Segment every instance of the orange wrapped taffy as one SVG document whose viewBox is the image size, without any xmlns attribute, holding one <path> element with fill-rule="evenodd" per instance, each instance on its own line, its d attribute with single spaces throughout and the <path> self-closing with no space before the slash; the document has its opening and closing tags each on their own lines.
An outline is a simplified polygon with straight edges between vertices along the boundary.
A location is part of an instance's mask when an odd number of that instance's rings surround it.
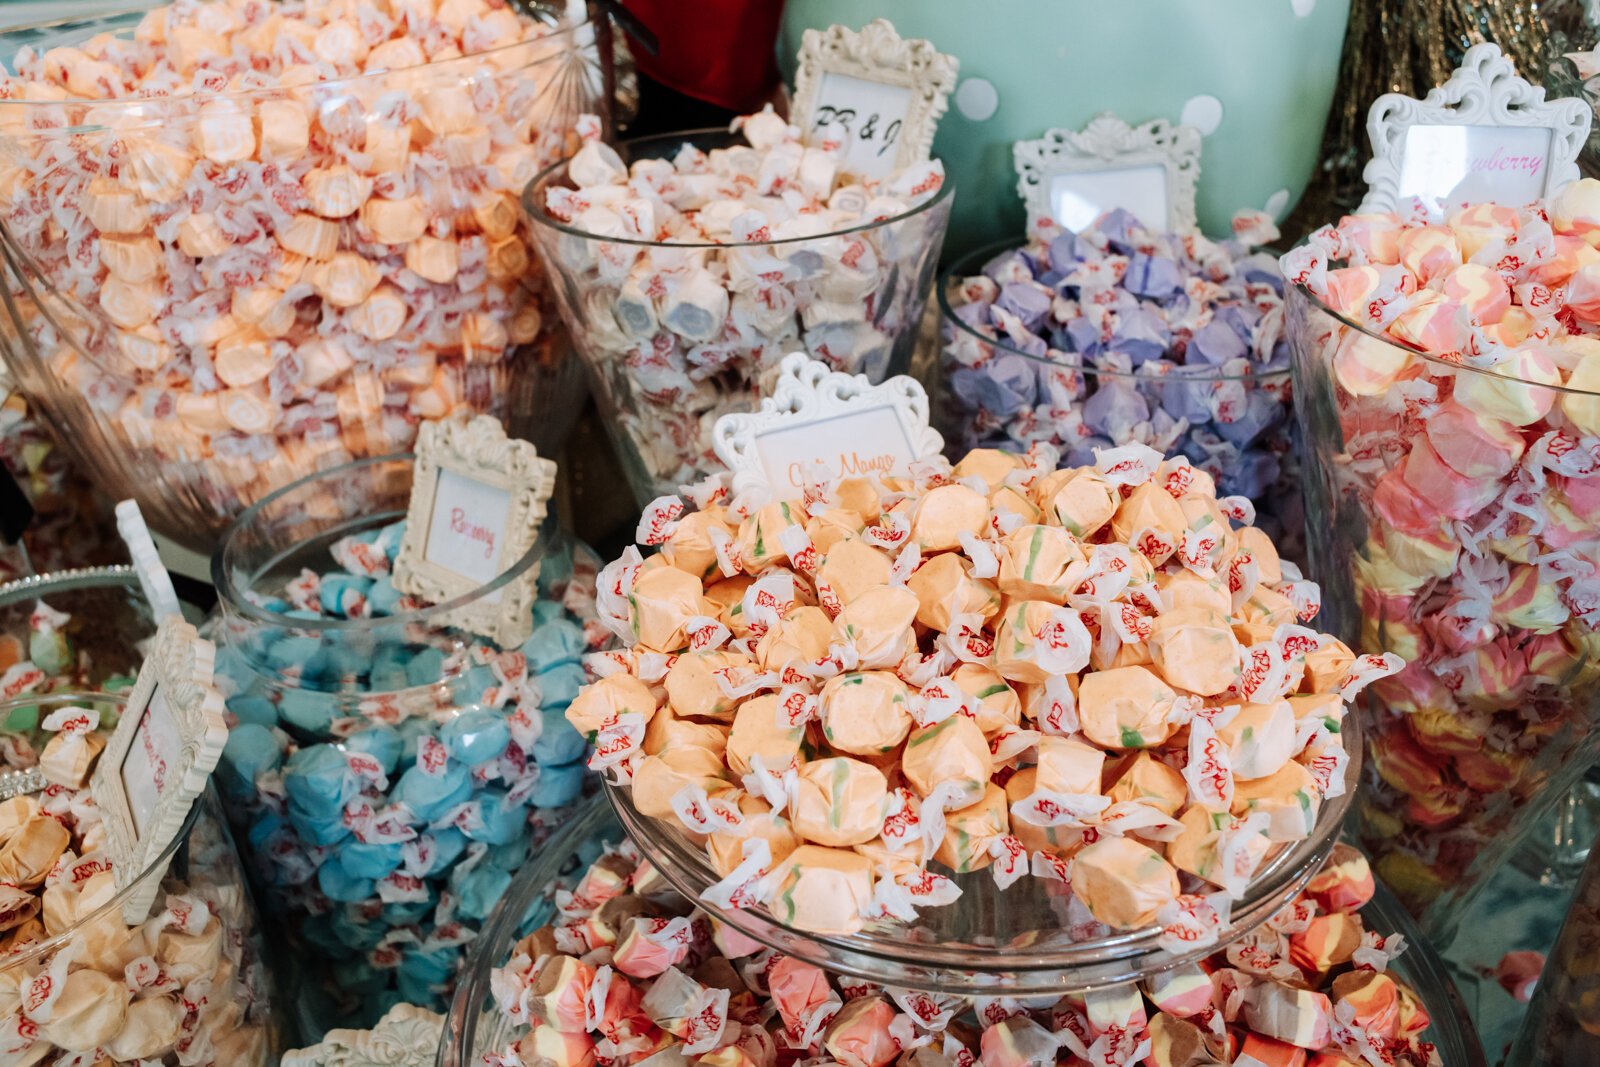
<svg viewBox="0 0 1600 1067">
<path fill-rule="evenodd" d="M 809 482 L 801 492 L 747 489 L 731 498 L 721 480 L 687 490 L 714 518 L 662 533 L 667 549 L 648 559 L 631 549 L 601 575 L 602 617 L 632 648 L 595 659 L 596 681 L 572 704 L 568 718 L 596 739 L 595 765 L 632 790 L 637 809 L 676 822 L 714 852 L 712 898 L 732 906 L 764 905 L 806 929 L 843 930 L 957 896 L 945 874 L 988 870 L 1002 887 L 1023 876 L 1070 880 L 1082 905 L 1111 926 L 1201 922 L 1201 939 L 1220 924 L 1177 905 L 1179 870 L 1227 896 L 1238 896 L 1271 850 L 1314 833 L 1321 802 L 1344 791 L 1341 722 L 1346 704 L 1365 683 L 1399 669 L 1397 660 L 1354 663 L 1341 643 L 1304 627 L 1317 593 L 1261 532 L 1240 522 L 1248 506 L 1217 497 L 1211 476 L 1138 445 L 1101 451 L 1093 468 L 1059 469 L 1054 451 L 976 453 L 954 467 L 935 457 L 906 475 Z M 682 515 L 683 501 L 664 497 L 646 515 Z M 703 539 L 718 561 L 708 579 Z M 830 900 L 805 898 L 826 885 Z"/>
</svg>

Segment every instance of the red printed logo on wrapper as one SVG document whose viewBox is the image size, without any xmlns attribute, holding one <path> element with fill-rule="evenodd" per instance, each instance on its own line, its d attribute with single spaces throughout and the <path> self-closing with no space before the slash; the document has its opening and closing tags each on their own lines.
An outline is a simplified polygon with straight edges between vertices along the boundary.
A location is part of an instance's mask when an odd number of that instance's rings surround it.
<svg viewBox="0 0 1600 1067">
<path fill-rule="evenodd" d="M 433 777 L 443 776 L 448 764 L 448 750 L 444 744 L 435 737 L 424 737 L 418 743 L 417 758 L 417 766 L 423 773 Z"/>
</svg>

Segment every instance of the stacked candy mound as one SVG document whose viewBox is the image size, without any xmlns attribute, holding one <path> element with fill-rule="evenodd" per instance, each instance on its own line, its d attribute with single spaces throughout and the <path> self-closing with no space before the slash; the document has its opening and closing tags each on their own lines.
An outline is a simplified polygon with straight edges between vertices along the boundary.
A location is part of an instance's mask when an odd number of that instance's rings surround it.
<svg viewBox="0 0 1600 1067">
<path fill-rule="evenodd" d="M 39 794 L 15 796 L 0 803 L 0 989 L 0 1051 L 11 1063 L 102 1062 L 170 1062 L 266 1066 L 269 1052 L 264 1022 L 266 998 L 255 919 L 239 868 L 214 802 L 206 797 L 185 843 L 187 864 L 162 879 L 146 919 L 128 923 L 121 906 L 106 907 L 117 897 L 116 876 L 104 851 L 104 828 L 86 782 L 104 742 L 94 731 L 102 713 L 95 707 L 53 706 L 45 725 L 59 730 L 39 764 L 49 784 Z M 45 948 L 43 943 L 64 934 L 66 939 Z"/>
<path fill-rule="evenodd" d="M 638 539 L 661 550 L 646 561 L 632 548 L 601 574 L 597 610 L 629 648 L 590 657 L 597 680 L 574 700 L 566 715 L 597 747 L 591 763 L 627 786 L 636 809 L 698 835 L 720 880 L 705 898 L 719 908 L 765 904 L 779 921 L 804 930 L 848 935 L 870 920 L 914 920 L 917 906 L 951 903 L 961 890 L 949 877 L 988 869 L 1002 888 L 1028 874 L 1064 883 L 1099 932 L 1163 925 L 1179 941 L 1212 936 L 1267 854 L 1313 833 L 1321 800 L 1342 793 L 1347 756 L 1339 732 L 1347 701 L 1372 678 L 1399 669 L 1397 657 L 1355 658 L 1342 643 L 1302 626 L 1317 612 L 1317 592 L 1249 521 L 1248 501 L 1216 497 L 1211 478 L 1183 460 L 1137 445 L 1099 452 L 1094 466 L 1059 470 L 1054 449 L 972 452 L 953 468 L 941 458 L 919 461 L 911 477 L 808 482 L 802 498 L 728 499 L 720 478 L 696 487 L 692 514 L 675 498 L 658 500 L 645 512 Z"/>
<path fill-rule="evenodd" d="M 1548 204 L 1520 210 L 1485 204 L 1458 209 L 1442 225 L 1388 216 L 1349 216 L 1283 258 L 1285 274 L 1341 318 L 1298 298 L 1290 304 L 1295 359 L 1324 400 L 1306 429 L 1334 509 L 1326 524 L 1339 538 L 1329 550 L 1330 581 L 1354 582 L 1340 620 L 1368 651 L 1393 650 L 1409 662 L 1405 670 L 1375 686 L 1372 695 L 1386 711 L 1370 739 L 1372 777 L 1363 834 L 1383 876 L 1414 908 L 1471 888 L 1592 754 L 1600 583 L 1600 297 L 1600 183 L 1585 179 Z"/>
<path fill-rule="evenodd" d="M 1297 477 L 1291 465 L 1289 353 L 1283 335 L 1282 280 L 1272 256 L 1250 250 L 1279 236 L 1269 218 L 1253 211 L 1234 218 L 1235 239 L 1214 243 L 1197 234 L 1165 234 L 1142 227 L 1132 215 L 1117 208 L 1076 234 L 1051 224 L 1038 226 L 1024 246 L 999 253 L 971 277 L 953 277 L 947 285 L 942 360 L 945 434 L 963 450 L 979 446 L 1023 450 L 1038 441 L 1053 444 L 1074 467 L 1093 463 L 1094 450 L 1137 441 L 1171 456 L 1182 455 L 1213 478 L 1223 494 L 1245 496 L 1296 532 L 1299 525 Z M 1294 507 L 1285 506 L 1284 490 L 1295 496 Z"/>
<path fill-rule="evenodd" d="M 626 845 L 603 855 L 571 893 L 557 895 L 559 919 L 518 941 L 510 960 L 491 977 L 497 1003 L 509 1022 L 530 1028 L 516 1044 L 483 1057 L 488 1067 L 588 1067 L 596 1063 L 647 1063 L 655 1067 L 767 1067 L 794 1059 L 863 1067 L 888 1067 L 896 1061 L 918 1067 L 1128 1067 L 1204 1067 L 1228 1063 L 1256 1067 L 1357 1067 L 1368 1064 L 1427 1067 L 1441 1062 L 1423 1036 L 1431 1020 L 1417 993 L 1388 970 L 1403 940 L 1366 929 L 1359 911 L 1375 890 L 1365 859 L 1344 845 L 1298 899 L 1251 938 L 1195 964 L 1118 988 L 1043 1004 L 1000 996 L 967 1001 L 841 977 L 762 947 L 694 910 Z"/>
<path fill-rule="evenodd" d="M 723 412 L 751 410 L 772 389 L 782 357 L 800 347 L 831 366 L 879 380 L 907 365 L 949 214 L 941 164 L 913 164 L 878 182 L 846 183 L 840 172 L 849 135 L 824 129 L 808 143 L 770 108 L 734 122 L 748 143 L 704 151 L 686 141 L 670 159 L 637 159 L 627 166 L 613 148 L 592 140 L 566 165 L 563 185 L 536 185 L 529 193 L 553 224 L 533 227 L 548 266 L 566 279 L 557 292 L 575 343 L 588 360 L 630 448 L 638 453 L 647 485 L 657 492 L 718 468 L 711 446 L 712 425 Z"/>
<path fill-rule="evenodd" d="M 350 4 L 324 0 L 284 5 L 252 0 L 184 0 L 148 13 L 131 39 L 104 33 L 75 47 L 18 50 L 13 76 L 0 76 L 0 126 L 13 150 L 0 165 L 0 213 L 31 270 L 16 323 L 38 345 L 40 362 L 17 367 L 24 388 L 45 398 L 54 418 L 95 423 L 137 463 L 126 489 L 147 491 L 142 478 L 182 485 L 222 517 L 300 474 L 354 457 L 402 450 L 414 439 L 418 421 L 459 410 L 504 410 L 515 377 L 558 356 L 516 196 L 531 177 L 572 148 L 571 91 L 548 91 L 573 40 L 495 0 Z"/>
<path fill-rule="evenodd" d="M 340 994 L 361 999 L 360 1014 L 374 1019 L 396 1000 L 443 1007 L 467 944 L 528 855 L 560 821 L 584 788 L 586 742 L 561 716 L 585 679 L 579 658 L 591 646 L 580 613 L 591 609 L 596 563 L 586 549 L 550 550 L 541 561 L 532 634 L 519 649 L 503 650 L 462 631 L 405 621 L 417 602 L 396 593 L 388 573 L 403 536 L 403 523 L 341 539 L 329 549 L 337 568 L 321 574 L 309 570 L 260 606 L 283 616 L 283 626 L 253 629 L 227 619 L 218 671 L 233 721 L 217 779 L 243 823 L 243 838 L 268 908 L 286 914 L 314 954 L 330 961 Z M 395 619 L 393 626 L 348 633 L 294 628 L 294 619 Z"/>
</svg>

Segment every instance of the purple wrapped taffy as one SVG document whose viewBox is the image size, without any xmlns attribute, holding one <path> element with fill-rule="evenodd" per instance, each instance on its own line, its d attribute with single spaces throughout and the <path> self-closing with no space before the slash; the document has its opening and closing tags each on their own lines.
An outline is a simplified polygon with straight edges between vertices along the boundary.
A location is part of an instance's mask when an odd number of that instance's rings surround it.
<svg viewBox="0 0 1600 1067">
<path fill-rule="evenodd" d="M 1137 442 L 1189 460 L 1216 480 L 1219 494 L 1248 497 L 1277 541 L 1297 545 L 1302 524 L 1297 476 L 1290 455 L 1291 414 L 1287 348 L 1283 336 L 1282 281 L 1270 258 L 1239 237 L 1220 241 L 1147 229 L 1126 211 L 1112 210 L 1079 234 L 1043 225 L 1020 247 L 983 251 L 952 269 L 941 292 L 943 318 L 941 427 L 953 456 L 981 447 L 1023 450 L 1038 440 L 1057 445 L 1066 464 L 1094 463 L 1094 449 Z M 1276 239 L 1276 230 L 1260 212 L 1240 212 L 1233 230 L 1255 242 Z"/>
</svg>

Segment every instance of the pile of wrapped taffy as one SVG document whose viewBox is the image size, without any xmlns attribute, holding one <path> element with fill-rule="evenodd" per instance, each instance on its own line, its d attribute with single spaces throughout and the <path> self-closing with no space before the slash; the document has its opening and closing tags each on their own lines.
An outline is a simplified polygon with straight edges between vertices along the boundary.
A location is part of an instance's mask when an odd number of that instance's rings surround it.
<svg viewBox="0 0 1600 1067">
<path fill-rule="evenodd" d="M 946 325 L 943 356 L 951 428 L 961 445 L 1024 448 L 1041 440 L 1062 449 L 1069 464 L 1089 465 L 1096 449 L 1137 442 L 1189 460 L 1214 478 L 1222 493 L 1243 495 L 1260 505 L 1279 481 L 1290 445 L 1289 353 L 1283 333 L 1282 280 L 1271 254 L 1251 250 L 1279 236 L 1270 219 L 1258 212 L 1244 212 L 1234 219 L 1235 239 L 1214 243 L 1197 234 L 1162 233 L 1144 228 L 1130 213 L 1116 208 L 1076 234 L 1046 222 L 1033 229 L 1026 244 L 994 255 L 972 276 L 953 280 L 946 295 L 957 324 Z"/>
<path fill-rule="evenodd" d="M 0 800 L 0 1059 L 7 1063 L 102 1062 L 266 1065 L 267 1061 L 266 992 L 253 914 L 234 852 L 212 801 L 187 833 L 182 871 L 169 869 L 150 890 L 153 900 L 143 918 L 131 922 L 120 905 L 117 875 L 105 850 L 105 829 L 87 783 L 117 721 L 113 705 L 84 694 L 85 704 L 15 705 L 0 728 L 0 765 L 7 771 L 39 770 L 45 782 L 42 791 Z M 71 689 L 87 667 L 64 633 L 70 618 L 40 600 L 34 609 L 30 657 L 10 667 L 2 683 L 5 700 Z M 125 687 L 127 678 L 103 682 L 107 689 Z M 40 751 L 33 742 L 43 734 L 49 738 Z"/>
<path fill-rule="evenodd" d="M 1365 647 L 1394 649 L 1409 665 L 1371 690 L 1392 715 L 1378 716 L 1366 840 L 1385 879 L 1414 905 L 1455 887 L 1512 836 L 1508 824 L 1589 732 L 1600 598 L 1600 272 L 1600 183 L 1584 178 L 1549 202 L 1519 209 L 1487 204 L 1458 209 L 1441 222 L 1357 214 L 1319 231 L 1282 261 L 1286 274 L 1360 329 L 1312 313 L 1305 342 L 1329 378 L 1341 445 L 1332 459 L 1344 521 L 1356 524 L 1360 544 L 1353 562 Z"/>
<path fill-rule="evenodd" d="M 282 616 L 282 626 L 224 642 L 218 670 L 233 722 L 218 773 L 271 911 L 286 915 L 310 952 L 333 961 L 340 994 L 361 997 L 372 1019 L 397 1000 L 442 1007 L 479 923 L 487 915 L 528 855 L 561 821 L 583 787 L 585 742 L 561 715 L 584 681 L 579 657 L 589 648 L 583 616 L 591 618 L 596 561 L 582 548 L 549 550 L 540 564 L 531 636 L 519 647 L 503 650 L 457 629 L 398 624 L 421 604 L 395 590 L 389 570 L 403 538 L 403 522 L 340 539 L 329 548 L 335 565 L 323 574 L 307 570 L 259 605 Z M 396 619 L 397 626 L 346 635 L 295 630 L 295 619 Z"/>
<path fill-rule="evenodd" d="M 551 86 L 551 60 L 570 46 L 547 25 L 503 3 L 264 3 L 254 0 L 182 0 L 149 11 L 131 37 L 104 32 L 76 47 L 18 49 L 10 75 L 0 69 L 0 125 L 13 149 L 0 164 L 0 215 L 55 301 L 52 315 L 19 305 L 56 381 L 82 396 L 118 433 L 112 444 L 167 461 L 207 461 L 206 494 L 230 511 L 305 472 L 410 445 L 419 419 L 498 407 L 515 381 L 519 346 L 552 345 L 516 198 L 538 170 L 570 150 L 573 118 Z"/>
<path fill-rule="evenodd" d="M 694 488 L 695 511 L 672 497 L 648 507 L 637 539 L 661 550 L 646 560 L 632 548 L 600 574 L 597 611 L 629 648 L 590 656 L 597 679 L 573 701 L 566 715 L 596 745 L 591 764 L 626 784 L 641 814 L 674 822 L 703 844 L 718 878 L 706 899 L 724 908 L 765 904 L 780 921 L 811 932 L 850 934 L 872 919 L 914 920 L 917 907 L 951 903 L 961 892 L 953 876 L 988 869 L 1003 888 L 1027 874 L 1066 883 L 1096 930 L 1161 926 L 1186 943 L 1214 935 L 1266 856 L 1313 833 L 1322 799 L 1342 793 L 1347 759 L 1340 728 L 1347 702 L 1365 683 L 1400 668 L 1398 657 L 1355 657 L 1341 642 L 1303 626 L 1318 610 L 1317 592 L 1249 521 L 1249 502 L 1217 497 L 1209 475 L 1136 444 L 1099 452 L 1094 466 L 1057 470 L 1054 449 L 972 452 L 953 467 L 940 457 L 916 463 L 909 477 L 812 479 L 791 498 L 729 497 L 723 475 Z"/>
<path fill-rule="evenodd" d="M 686 141 L 671 157 L 624 161 L 612 147 L 592 139 L 569 161 L 566 184 L 550 187 L 540 208 L 573 231 L 556 237 L 537 229 L 549 264 L 569 280 L 576 340 L 601 373 L 601 386 L 614 394 L 612 416 L 627 426 L 654 483 L 672 485 L 715 467 L 710 434 L 716 419 L 725 412 L 747 410 L 773 387 L 782 358 L 799 348 L 836 368 L 882 380 L 899 346 L 907 345 L 943 224 L 914 214 L 944 186 L 943 167 L 936 161 L 911 164 L 879 180 L 859 179 L 841 169 L 849 134 L 829 127 L 806 138 L 769 108 L 734 122 L 748 143 L 703 150 Z"/>
<path fill-rule="evenodd" d="M 794 1060 L 877 1067 L 899 1062 L 917 1067 L 1119 1067 L 1135 1063 L 1153 1067 L 1360 1067 L 1371 1064 L 1428 1067 L 1440 1061 L 1423 1036 L 1431 1020 L 1415 992 L 1386 971 L 1403 939 L 1365 928 L 1360 912 L 1375 890 L 1362 854 L 1342 844 L 1298 898 L 1254 934 L 1196 964 L 1088 995 L 1035 999 L 942 997 L 830 975 L 809 963 L 771 951 L 692 908 L 630 844 L 604 853 L 570 892 L 557 892 L 558 919 L 524 937 L 491 979 L 495 1000 L 510 1023 L 530 1028 L 516 1043 L 483 1058 L 490 1067 L 579 1067 L 625 1063 L 664 1067 L 765 1067 Z"/>
</svg>

